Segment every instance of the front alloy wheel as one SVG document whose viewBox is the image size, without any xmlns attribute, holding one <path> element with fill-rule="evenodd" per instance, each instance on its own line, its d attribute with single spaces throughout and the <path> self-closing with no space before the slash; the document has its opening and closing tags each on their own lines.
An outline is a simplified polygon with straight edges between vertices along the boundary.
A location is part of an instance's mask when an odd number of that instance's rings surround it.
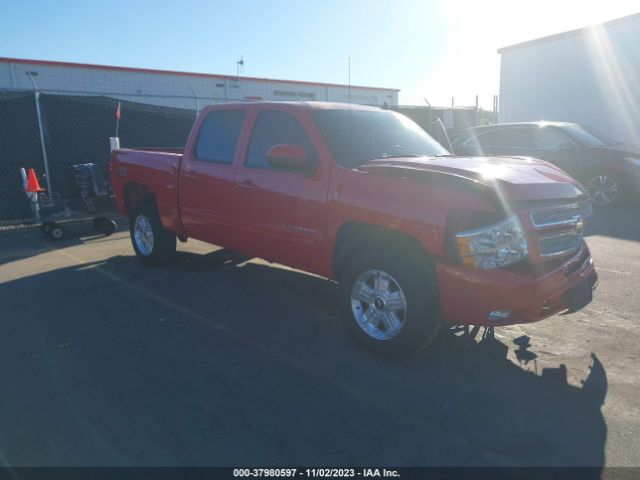
<svg viewBox="0 0 640 480">
<path fill-rule="evenodd" d="M 374 269 L 365 271 L 355 280 L 351 293 L 351 309 L 358 326 L 369 336 L 376 340 L 388 340 L 399 334 L 405 324 L 407 312 L 407 302 L 405 294 L 397 280 L 389 274 L 381 270 Z"/>
<path fill-rule="evenodd" d="M 607 206 L 612 204 L 617 198 L 619 194 L 619 187 L 616 180 L 606 175 L 600 175 L 591 179 L 587 182 L 586 187 L 591 198 L 592 203 L 597 206 Z"/>
<path fill-rule="evenodd" d="M 388 357 L 406 357 L 425 347 L 435 339 L 441 324 L 441 319 L 435 277 L 435 267 L 432 261 L 420 250 L 409 247 L 402 251 L 387 246 L 383 248 L 370 248 L 353 257 L 340 278 L 341 288 L 341 306 L 345 325 L 355 340 L 361 345 L 371 351 Z"/>
</svg>

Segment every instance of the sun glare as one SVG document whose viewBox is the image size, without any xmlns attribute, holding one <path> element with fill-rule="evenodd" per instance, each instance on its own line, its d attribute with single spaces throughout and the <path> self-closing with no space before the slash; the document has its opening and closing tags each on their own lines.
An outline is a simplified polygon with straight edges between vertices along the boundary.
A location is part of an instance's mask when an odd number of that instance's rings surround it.
<svg viewBox="0 0 640 480">
<path fill-rule="evenodd" d="M 444 43 L 446 53 L 439 64 L 425 73 L 415 84 L 403 89 L 403 102 L 424 104 L 424 97 L 433 105 L 450 106 L 453 96 L 456 105 L 474 105 L 475 95 L 479 95 L 480 105 L 486 108 L 491 108 L 493 95 L 499 94 L 500 57 L 497 53 L 498 48 L 570 30 L 584 27 L 638 12 L 640 8 L 640 3 L 616 0 L 604 2 L 586 2 L 541 0 L 533 2 L 497 0 L 482 2 L 455 0 L 445 2 L 445 10 L 450 23 L 447 30 L 450 38 Z"/>
<path fill-rule="evenodd" d="M 628 83 L 629 79 L 633 78 L 628 65 L 624 65 L 618 57 L 615 49 L 612 48 L 607 32 L 600 25 L 590 28 L 587 39 L 591 61 L 602 91 L 610 92 L 612 97 L 607 99 L 607 107 L 615 113 L 615 117 L 621 118 L 624 127 L 632 137 L 632 142 L 640 145 L 640 135 L 636 129 L 637 121 L 640 117 L 640 108 L 634 101 L 635 95 Z"/>
</svg>

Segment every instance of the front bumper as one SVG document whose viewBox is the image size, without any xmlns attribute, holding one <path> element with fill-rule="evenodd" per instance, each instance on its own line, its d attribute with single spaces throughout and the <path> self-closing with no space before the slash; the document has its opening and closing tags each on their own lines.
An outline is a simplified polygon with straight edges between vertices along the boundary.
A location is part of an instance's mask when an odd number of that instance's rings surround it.
<svg viewBox="0 0 640 480">
<path fill-rule="evenodd" d="M 437 264 L 436 271 L 439 289 L 442 315 L 448 323 L 459 325 L 495 326 L 534 322 L 569 309 L 567 294 L 569 290 L 585 281 L 592 289 L 596 289 L 598 277 L 586 243 L 583 240 L 578 251 L 553 268 L 533 267 L 527 272 L 503 270 L 483 270 L 446 264 L 441 262 Z M 509 317 L 497 320 L 489 320 L 490 312 L 499 311 L 512 312 Z"/>
</svg>

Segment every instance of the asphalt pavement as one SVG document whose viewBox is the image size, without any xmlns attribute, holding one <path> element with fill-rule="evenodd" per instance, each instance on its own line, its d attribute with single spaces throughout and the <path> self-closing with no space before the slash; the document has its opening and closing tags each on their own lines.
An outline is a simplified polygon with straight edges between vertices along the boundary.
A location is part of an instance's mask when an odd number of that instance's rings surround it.
<svg viewBox="0 0 640 480">
<path fill-rule="evenodd" d="M 378 358 L 356 347 L 342 327 L 335 304 L 336 286 L 317 277 L 192 241 L 180 245 L 175 262 L 163 268 L 145 268 L 136 262 L 126 231 L 107 238 L 95 235 L 89 226 L 75 226 L 67 239 L 58 243 L 44 239 L 38 230 L 0 233 L 0 377 L 4 380 L 0 402 L 0 459 L 10 466 L 214 466 L 373 465 L 404 466 L 537 465 L 640 466 L 640 334 L 640 224 L 637 211 L 597 211 L 588 226 L 587 237 L 601 279 L 592 304 L 576 314 L 556 316 L 538 323 L 496 329 L 494 338 L 482 339 L 483 331 L 442 335 L 430 349 L 406 361 Z"/>
</svg>

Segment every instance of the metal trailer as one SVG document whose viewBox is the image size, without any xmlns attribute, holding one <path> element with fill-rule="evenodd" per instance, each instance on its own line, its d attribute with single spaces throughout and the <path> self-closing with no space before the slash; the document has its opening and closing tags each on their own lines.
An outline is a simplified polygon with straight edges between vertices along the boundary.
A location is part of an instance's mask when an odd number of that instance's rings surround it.
<svg viewBox="0 0 640 480">
<path fill-rule="evenodd" d="M 117 224 L 114 219 L 116 215 L 111 188 L 105 167 L 90 163 L 73 165 L 68 171 L 67 180 L 67 193 L 63 195 L 54 192 L 50 194 L 44 191 L 27 191 L 27 174 L 24 168 L 20 169 L 26 194 L 29 199 L 30 222 L 40 226 L 42 232 L 51 239 L 58 240 L 64 238 L 66 232 L 65 227 L 71 224 L 92 222 L 95 229 L 106 236 L 113 234 L 117 228 Z"/>
</svg>

